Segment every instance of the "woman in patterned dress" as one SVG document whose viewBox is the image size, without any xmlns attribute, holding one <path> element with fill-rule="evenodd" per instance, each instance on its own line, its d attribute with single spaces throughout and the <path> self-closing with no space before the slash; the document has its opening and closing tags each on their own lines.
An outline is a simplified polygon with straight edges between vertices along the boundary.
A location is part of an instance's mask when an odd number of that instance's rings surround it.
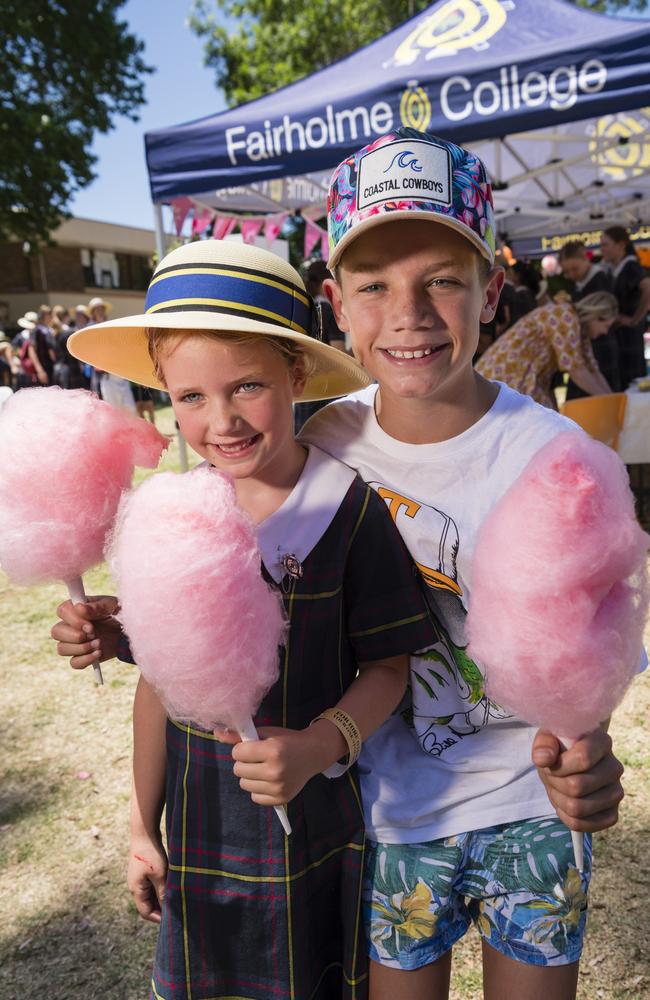
<svg viewBox="0 0 650 1000">
<path fill-rule="evenodd" d="M 575 383 L 589 395 L 601 395 L 612 391 L 596 363 L 590 341 L 606 333 L 618 312 L 616 299 L 608 293 L 595 293 L 574 304 L 562 301 L 549 304 L 534 310 L 523 317 L 491 346 L 480 359 L 475 368 L 487 379 L 500 381 L 550 408 L 557 409 L 552 387 L 552 379 L 557 372 L 567 372 Z"/>
</svg>

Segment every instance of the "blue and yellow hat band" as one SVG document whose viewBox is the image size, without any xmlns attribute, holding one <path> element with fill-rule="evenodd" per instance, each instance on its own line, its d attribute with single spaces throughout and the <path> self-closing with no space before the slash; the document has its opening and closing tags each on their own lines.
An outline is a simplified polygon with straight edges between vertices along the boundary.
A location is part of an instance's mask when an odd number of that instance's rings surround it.
<svg viewBox="0 0 650 1000">
<path fill-rule="evenodd" d="M 201 311 L 245 317 L 309 335 L 312 327 L 312 314 L 311 301 L 302 289 L 281 277 L 272 276 L 248 268 L 224 264 L 193 264 L 169 266 L 158 271 L 152 280 L 146 297 L 145 313 L 152 314 L 186 311 Z"/>
</svg>

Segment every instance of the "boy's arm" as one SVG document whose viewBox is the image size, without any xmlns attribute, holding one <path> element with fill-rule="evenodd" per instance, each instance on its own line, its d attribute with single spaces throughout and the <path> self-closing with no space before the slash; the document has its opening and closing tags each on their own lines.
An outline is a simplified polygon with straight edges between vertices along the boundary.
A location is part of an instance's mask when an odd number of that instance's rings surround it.
<svg viewBox="0 0 650 1000">
<path fill-rule="evenodd" d="M 141 676 L 138 684 L 134 701 L 133 718 L 134 749 L 133 754 L 133 777 L 130 816 L 131 839 L 128 872 L 128 886 L 134 897 L 136 907 L 141 916 L 156 923 L 160 922 L 161 903 L 164 897 L 167 861 L 162 844 L 160 824 L 164 802 L 166 758 L 165 736 L 166 714 L 158 696 Z"/>
<path fill-rule="evenodd" d="M 580 739 L 570 749 L 564 750 L 558 739 L 550 733 L 542 730 L 537 733 L 532 747 L 532 758 L 550 801 L 560 818 L 570 829 L 583 832 L 595 832 L 615 825 L 618 820 L 618 808 L 624 794 L 621 782 L 624 767 L 613 754 L 611 737 L 607 734 L 608 721 Z"/>
<path fill-rule="evenodd" d="M 57 643 L 57 651 L 59 655 L 70 658 L 70 664 L 75 669 L 82 669 L 95 662 L 101 662 L 115 657 L 122 632 L 120 624 L 114 617 L 118 609 L 117 597 L 109 596 L 89 597 L 87 604 L 74 604 L 69 600 L 62 603 L 57 609 L 59 619 L 51 630 L 51 636 Z"/>
<path fill-rule="evenodd" d="M 240 778 L 240 787 L 251 794 L 254 802 L 263 805 L 280 805 L 292 800 L 313 776 L 324 771 L 348 753 L 348 745 L 337 726 L 327 719 L 320 719 L 301 731 L 272 727 L 260 728 L 260 742 L 239 743 L 232 749 L 235 762 L 234 774 Z M 352 717 L 363 741 L 378 728 L 398 705 L 405 691 L 408 674 L 409 658 L 405 654 L 359 665 L 359 674 L 334 707 Z"/>
</svg>

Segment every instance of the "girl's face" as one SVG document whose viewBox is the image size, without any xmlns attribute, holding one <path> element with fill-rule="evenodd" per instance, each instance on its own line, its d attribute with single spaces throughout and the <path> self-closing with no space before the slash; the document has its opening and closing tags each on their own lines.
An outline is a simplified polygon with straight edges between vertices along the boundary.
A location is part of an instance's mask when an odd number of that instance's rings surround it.
<svg viewBox="0 0 650 1000">
<path fill-rule="evenodd" d="M 248 344 L 241 344 L 189 334 L 181 336 L 169 354 L 161 357 L 161 366 L 181 432 L 191 447 L 215 467 L 230 474 L 235 479 L 255 478 L 270 483 L 280 482 L 295 458 L 292 402 L 303 390 L 304 378 L 293 373 L 287 361 L 276 349 L 262 341 Z"/>
<path fill-rule="evenodd" d="M 625 255 L 625 244 L 614 240 L 604 232 L 601 236 L 600 244 L 601 254 L 604 261 L 611 264 L 617 264 Z"/>
</svg>

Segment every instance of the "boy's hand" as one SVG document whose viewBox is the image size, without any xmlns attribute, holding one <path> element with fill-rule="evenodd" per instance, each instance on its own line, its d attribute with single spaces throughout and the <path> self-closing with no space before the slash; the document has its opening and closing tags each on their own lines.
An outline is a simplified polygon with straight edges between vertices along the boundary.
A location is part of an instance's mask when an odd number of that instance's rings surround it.
<svg viewBox="0 0 650 1000">
<path fill-rule="evenodd" d="M 89 597 L 87 604 L 74 604 L 69 600 L 61 604 L 57 609 L 60 620 L 52 627 L 51 636 L 57 643 L 57 651 L 59 655 L 70 658 L 70 665 L 75 669 L 82 669 L 96 662 L 101 662 L 116 657 L 118 642 L 122 631 L 120 625 L 113 616 L 118 610 L 118 600 L 112 596 Z"/>
<path fill-rule="evenodd" d="M 618 820 L 618 808 L 624 794 L 620 779 L 624 769 L 612 752 L 612 741 L 608 734 L 599 728 L 585 735 L 569 749 L 563 750 L 559 740 L 548 732 L 541 730 L 536 734 L 532 749 L 532 759 L 558 817 L 573 831 L 594 832 L 613 826 Z"/>
<path fill-rule="evenodd" d="M 143 919 L 159 924 L 161 920 L 161 909 L 165 894 L 167 867 L 167 857 L 161 845 L 148 838 L 132 837 L 131 841 L 127 875 L 127 882 L 139 914 Z"/>
<path fill-rule="evenodd" d="M 250 793 L 253 802 L 263 805 L 283 805 L 290 801 L 299 793 L 310 778 L 328 766 L 331 761 L 321 759 L 323 755 L 322 745 L 318 737 L 317 724 L 307 729 L 298 731 L 275 727 L 264 727 L 259 730 L 260 741 L 240 742 L 233 747 L 232 755 L 235 761 L 234 772 L 239 779 L 241 788 Z"/>
</svg>

